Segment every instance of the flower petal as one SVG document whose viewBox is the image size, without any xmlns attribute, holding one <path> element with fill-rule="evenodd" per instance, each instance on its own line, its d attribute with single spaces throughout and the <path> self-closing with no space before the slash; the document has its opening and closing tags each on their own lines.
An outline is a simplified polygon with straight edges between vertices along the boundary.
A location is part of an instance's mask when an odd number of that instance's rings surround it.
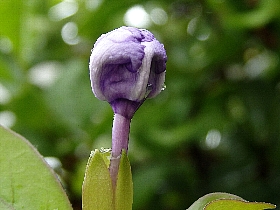
<svg viewBox="0 0 280 210">
<path fill-rule="evenodd" d="M 112 105 L 114 100 L 123 99 L 138 102 L 144 101 L 146 97 L 150 98 L 156 96 L 161 91 L 164 81 L 167 56 L 163 45 L 155 39 L 152 33 L 147 30 L 130 27 L 121 27 L 101 36 L 94 45 L 90 59 L 90 73 L 92 89 L 96 97 L 102 100 L 106 100 Z"/>
<path fill-rule="evenodd" d="M 127 32 L 131 35 L 128 36 L 125 30 L 124 37 L 119 37 L 120 33 L 116 33 L 116 37 L 112 37 L 112 34 L 108 34 L 107 38 L 104 36 L 96 43 L 91 55 L 90 60 L 91 79 L 92 87 L 93 91 L 97 98 L 104 100 L 111 101 L 121 96 L 126 98 L 130 95 L 124 92 L 131 86 L 132 88 L 136 76 L 131 73 L 136 73 L 142 64 L 142 62 L 144 55 L 144 47 L 137 39 L 137 37 L 133 39 L 131 32 Z M 116 96 L 113 95 L 118 92 Z M 128 69 L 128 72 L 124 71 Z M 123 39 L 123 42 L 120 40 Z"/>
</svg>

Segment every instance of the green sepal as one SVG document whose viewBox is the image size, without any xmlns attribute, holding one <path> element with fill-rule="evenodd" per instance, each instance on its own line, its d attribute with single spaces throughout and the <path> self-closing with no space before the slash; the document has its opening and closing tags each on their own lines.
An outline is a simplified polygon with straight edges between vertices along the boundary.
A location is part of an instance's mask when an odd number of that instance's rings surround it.
<svg viewBox="0 0 280 210">
<path fill-rule="evenodd" d="M 120 161 L 117 183 L 115 195 L 115 210 L 132 210 L 133 196 L 133 186 L 131 168 L 129 160 L 125 150 L 123 150 L 122 153 Z"/>
<path fill-rule="evenodd" d="M 99 153 L 102 157 L 105 163 L 107 168 L 109 168 L 110 164 L 111 154 L 111 149 L 109 149 L 101 148 L 99 151 Z"/>
<path fill-rule="evenodd" d="M 104 155 L 97 149 L 93 152 L 92 152 L 87 164 L 83 185 L 82 196 L 82 206 L 83 210 L 110 210 L 114 209 L 113 206 L 113 192 L 111 180 L 109 172 L 107 165 L 104 160 Z"/>
</svg>

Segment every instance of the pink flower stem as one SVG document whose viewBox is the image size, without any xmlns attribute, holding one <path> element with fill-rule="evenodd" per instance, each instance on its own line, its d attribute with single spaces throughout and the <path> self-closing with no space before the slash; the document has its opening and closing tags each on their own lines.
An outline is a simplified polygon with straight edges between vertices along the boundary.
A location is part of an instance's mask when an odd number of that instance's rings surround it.
<svg viewBox="0 0 280 210">
<path fill-rule="evenodd" d="M 110 167 L 109 167 L 111 179 L 112 181 L 113 191 L 115 191 L 117 180 L 119 166 L 121 153 L 123 149 L 127 151 L 128 149 L 129 133 L 130 129 L 130 125 L 131 119 L 123 116 L 119 114 L 115 113 L 113 122 L 112 135 L 112 155 L 110 163 Z"/>
</svg>

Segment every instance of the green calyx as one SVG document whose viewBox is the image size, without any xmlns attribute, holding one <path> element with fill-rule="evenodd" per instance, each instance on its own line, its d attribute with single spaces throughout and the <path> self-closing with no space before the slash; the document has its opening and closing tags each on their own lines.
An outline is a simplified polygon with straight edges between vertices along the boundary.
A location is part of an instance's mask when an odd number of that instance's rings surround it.
<svg viewBox="0 0 280 210">
<path fill-rule="evenodd" d="M 127 155 L 125 151 L 122 151 L 122 156 L 121 154 L 120 161 L 117 182 L 116 187 L 114 192 L 110 175 L 108 168 L 109 168 L 111 154 L 110 150 L 105 150 L 103 149 L 100 151 L 96 149 L 90 156 L 87 165 L 83 185 L 82 200 L 83 206 L 83 210 L 93 210 L 91 209 L 100 210 L 131 210 L 132 208 L 133 192 L 132 177 L 130 164 Z"/>
</svg>

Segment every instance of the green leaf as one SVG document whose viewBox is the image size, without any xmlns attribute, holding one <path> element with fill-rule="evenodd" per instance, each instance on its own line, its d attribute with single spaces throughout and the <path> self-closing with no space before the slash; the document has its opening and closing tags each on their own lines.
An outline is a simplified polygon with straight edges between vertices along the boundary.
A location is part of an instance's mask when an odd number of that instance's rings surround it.
<svg viewBox="0 0 280 210">
<path fill-rule="evenodd" d="M 0 200 L 0 209 L 7 210 L 15 210 L 13 206 L 5 201 L 1 199 Z"/>
<path fill-rule="evenodd" d="M 0 126 L 0 187 L 0 205 L 1 209 L 59 209 L 68 210 L 72 209 L 69 201 L 55 174 L 35 148 L 25 139 L 12 131 Z"/>
<path fill-rule="evenodd" d="M 99 150 L 95 150 L 91 155 L 88 162 L 86 169 L 84 181 L 83 185 L 82 200 L 83 210 L 113 210 L 113 192 L 111 180 L 108 168 L 103 158 L 104 156 L 100 154 Z"/>
<path fill-rule="evenodd" d="M 127 155 L 125 151 L 123 149 L 120 161 L 118 176 L 117 183 L 115 198 L 115 209 L 118 210 L 130 210 L 132 209 L 133 197 L 133 186 L 131 168 L 129 160 Z"/>
<path fill-rule="evenodd" d="M 232 199 L 245 201 L 245 200 L 238 196 L 232 194 L 226 193 L 216 192 L 218 193 L 212 193 L 205 195 L 204 196 L 200 198 L 191 205 L 187 210 L 199 210 L 203 209 L 206 205 L 212 201 L 219 199 Z"/>
<path fill-rule="evenodd" d="M 230 199 L 218 199 L 220 200 L 215 200 L 206 205 L 204 209 L 207 210 L 222 210 L 226 209 L 237 210 L 258 210 L 271 209 L 275 209 L 276 207 L 275 205 L 266 203 L 256 202 L 250 202 L 238 200 Z"/>
<path fill-rule="evenodd" d="M 255 210 L 272 209 L 276 208 L 276 206 L 272 204 L 257 202 L 249 202 L 245 200 L 238 196 L 232 194 L 226 193 L 222 193 L 218 192 L 220 193 L 211 193 L 204 196 L 200 198 L 190 206 L 187 210 L 222 210 L 226 209 L 235 210 Z"/>
</svg>

